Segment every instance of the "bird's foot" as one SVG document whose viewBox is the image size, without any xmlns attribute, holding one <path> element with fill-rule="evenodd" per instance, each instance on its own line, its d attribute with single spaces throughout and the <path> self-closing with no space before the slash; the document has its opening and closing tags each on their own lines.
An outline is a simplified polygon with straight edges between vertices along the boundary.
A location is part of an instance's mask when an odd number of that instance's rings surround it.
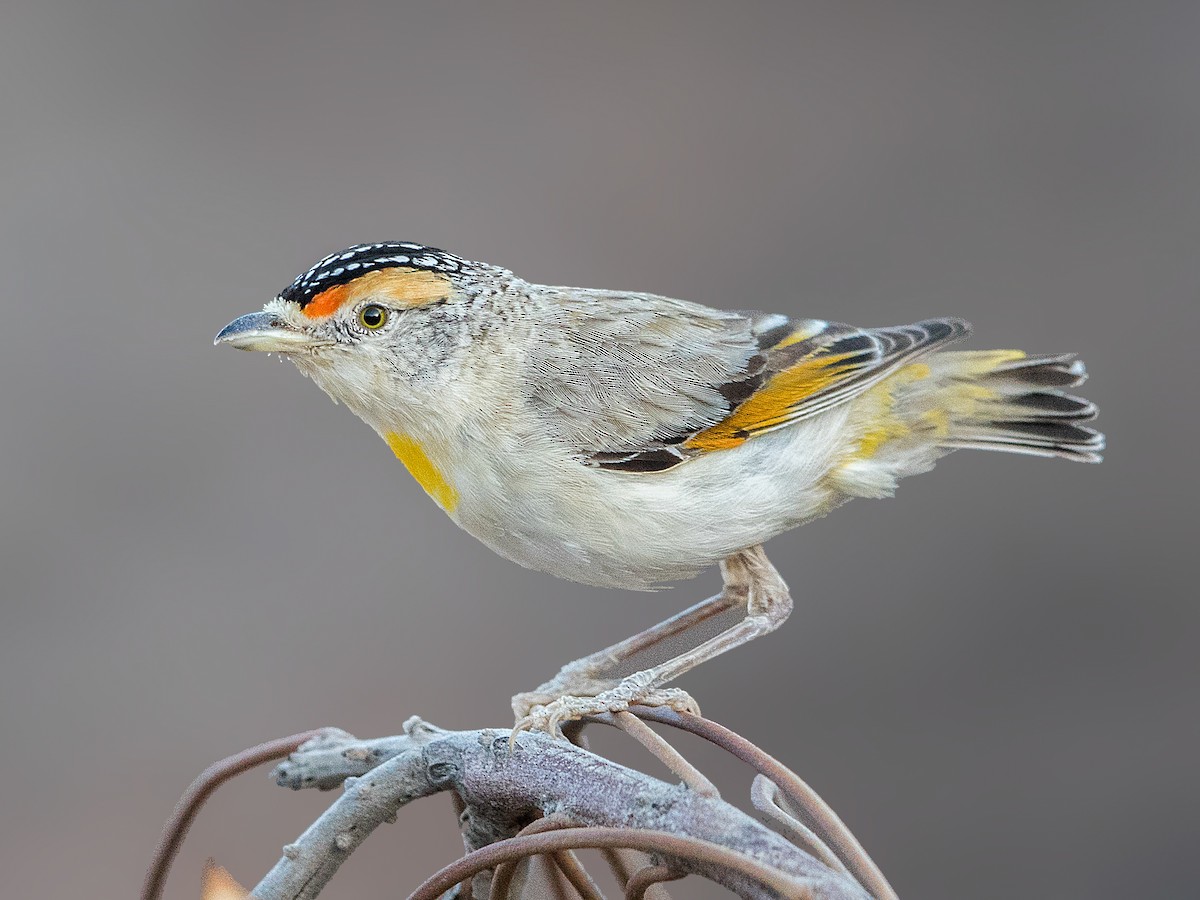
<svg viewBox="0 0 1200 900">
<path fill-rule="evenodd" d="M 576 700 L 587 701 L 605 694 L 609 691 L 618 689 L 621 683 L 616 679 L 606 679 L 587 685 L 577 685 L 574 689 L 564 690 L 553 690 L 553 682 L 548 682 L 535 690 L 516 695 L 512 700 L 512 715 L 519 722 L 532 716 L 535 709 L 543 709 L 563 700 Z"/>
<path fill-rule="evenodd" d="M 547 706 L 565 697 L 593 698 L 620 687 L 622 680 L 615 678 L 603 678 L 590 671 L 571 671 L 571 667 L 565 667 L 556 677 L 532 691 L 518 694 L 512 697 L 512 708 L 515 718 L 519 721 L 529 716 L 535 708 Z"/>
<path fill-rule="evenodd" d="M 683 690 L 675 688 L 657 688 L 648 686 L 638 673 L 619 682 L 616 686 L 592 696 L 560 696 L 548 702 L 535 704 L 526 708 L 523 714 L 517 708 L 517 698 L 514 698 L 514 708 L 518 717 L 513 730 L 513 738 L 522 731 L 541 731 L 560 738 L 562 724 L 593 715 L 626 711 L 632 705 L 665 706 L 682 713 L 700 715 L 698 703 Z M 526 694 L 517 696 L 523 698 L 532 696 Z"/>
</svg>

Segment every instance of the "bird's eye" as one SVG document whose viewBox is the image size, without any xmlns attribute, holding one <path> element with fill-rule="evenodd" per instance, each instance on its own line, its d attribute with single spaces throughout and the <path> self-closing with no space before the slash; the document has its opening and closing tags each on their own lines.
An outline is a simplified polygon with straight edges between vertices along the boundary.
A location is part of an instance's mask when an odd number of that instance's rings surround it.
<svg viewBox="0 0 1200 900">
<path fill-rule="evenodd" d="M 382 306 L 375 304 L 370 304 L 365 306 L 360 310 L 358 318 L 361 325 L 368 330 L 377 330 L 381 328 L 386 324 L 388 317 L 388 311 Z"/>
</svg>

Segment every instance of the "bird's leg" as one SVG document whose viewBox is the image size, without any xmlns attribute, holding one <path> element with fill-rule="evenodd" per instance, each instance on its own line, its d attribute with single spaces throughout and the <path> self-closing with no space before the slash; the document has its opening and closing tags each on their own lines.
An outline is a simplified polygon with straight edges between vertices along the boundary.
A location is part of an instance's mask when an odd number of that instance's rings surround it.
<svg viewBox="0 0 1200 900">
<path fill-rule="evenodd" d="M 621 680 L 606 674 L 627 659 L 718 615 L 738 604 L 746 604 L 746 593 L 732 590 L 727 583 L 721 593 L 702 601 L 656 625 L 607 648 L 564 665 L 554 678 L 532 691 L 519 694 L 511 698 L 514 715 L 521 720 L 535 706 L 548 704 L 566 695 L 595 696 L 618 685 Z"/>
<path fill-rule="evenodd" d="M 515 730 L 541 730 L 556 734 L 561 723 L 590 715 L 624 710 L 635 704 L 668 705 L 680 710 L 695 711 L 695 704 L 685 692 L 662 686 L 703 662 L 779 627 L 790 613 L 793 604 L 785 583 L 766 557 L 760 545 L 737 553 L 720 564 L 725 586 L 722 593 L 621 644 L 581 661 L 592 664 L 591 672 L 609 660 L 614 650 L 623 651 L 625 657 L 658 642 L 722 611 L 739 602 L 746 602 L 746 617 L 740 622 L 694 648 L 660 664 L 626 677 L 615 685 L 590 696 L 561 696 L 547 703 L 526 707 L 523 716 L 517 702 L 524 694 L 514 699 L 514 710 L 519 715 Z M 563 668 L 567 672 L 580 664 L 576 663 Z M 556 685 L 557 679 L 542 688 Z"/>
</svg>

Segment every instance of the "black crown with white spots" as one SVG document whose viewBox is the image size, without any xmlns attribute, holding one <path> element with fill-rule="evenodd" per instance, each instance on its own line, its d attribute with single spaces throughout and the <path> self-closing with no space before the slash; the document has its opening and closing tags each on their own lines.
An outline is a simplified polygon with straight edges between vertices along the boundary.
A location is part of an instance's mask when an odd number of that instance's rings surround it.
<svg viewBox="0 0 1200 900">
<path fill-rule="evenodd" d="M 386 242 L 384 243 L 359 244 L 326 256 L 280 293 L 280 299 L 296 303 L 303 309 L 316 295 L 330 288 L 347 283 L 369 271 L 394 267 L 402 267 L 449 274 L 461 273 L 469 266 L 467 261 L 439 249 L 410 242 Z"/>
</svg>

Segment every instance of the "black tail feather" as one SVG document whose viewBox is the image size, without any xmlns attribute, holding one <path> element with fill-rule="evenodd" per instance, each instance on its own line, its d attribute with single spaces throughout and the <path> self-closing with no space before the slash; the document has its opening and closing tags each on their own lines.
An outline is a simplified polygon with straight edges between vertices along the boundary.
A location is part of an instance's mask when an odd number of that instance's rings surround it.
<svg viewBox="0 0 1200 900">
<path fill-rule="evenodd" d="M 999 450 L 1091 462 L 1100 462 L 1106 439 L 1100 432 L 1075 423 L 1093 419 L 1097 413 L 1096 406 L 1089 401 L 1063 392 L 1062 388 L 1075 387 L 1087 380 L 1085 365 L 1071 353 L 1008 360 L 981 374 L 975 373 L 971 381 L 986 388 L 995 395 L 992 399 L 978 403 L 967 418 L 958 421 L 944 445 Z"/>
</svg>

